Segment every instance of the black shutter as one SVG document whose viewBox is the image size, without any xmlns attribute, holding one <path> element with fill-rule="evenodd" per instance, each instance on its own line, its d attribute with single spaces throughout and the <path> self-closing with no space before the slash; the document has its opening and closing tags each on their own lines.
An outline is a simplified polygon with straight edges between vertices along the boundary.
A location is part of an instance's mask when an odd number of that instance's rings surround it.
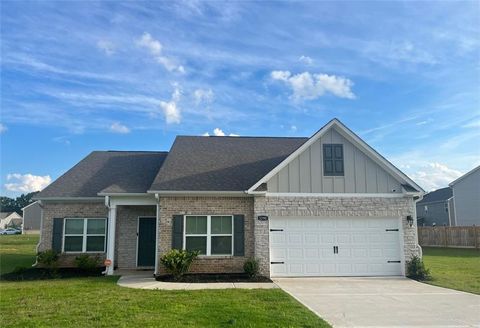
<svg viewBox="0 0 480 328">
<path fill-rule="evenodd" d="M 234 215 L 234 256 L 244 256 L 245 251 L 244 250 L 244 215 Z"/>
<path fill-rule="evenodd" d="M 54 218 L 53 221 L 52 245 L 52 250 L 56 251 L 57 253 L 61 253 L 62 251 L 62 245 L 63 229 L 64 219 L 62 218 Z"/>
<path fill-rule="evenodd" d="M 184 216 L 182 215 L 174 215 L 173 217 L 172 232 L 172 249 L 176 249 L 181 250 L 183 247 L 183 226 Z"/>
</svg>

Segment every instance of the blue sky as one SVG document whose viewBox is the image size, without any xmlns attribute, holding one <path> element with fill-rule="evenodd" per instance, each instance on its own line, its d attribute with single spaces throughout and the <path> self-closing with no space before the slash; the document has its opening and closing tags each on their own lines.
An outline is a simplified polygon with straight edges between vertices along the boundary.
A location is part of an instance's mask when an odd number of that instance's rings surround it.
<svg viewBox="0 0 480 328">
<path fill-rule="evenodd" d="M 60 175 L 93 150 L 169 150 L 175 135 L 230 134 L 240 135 L 309 136 L 334 117 L 339 118 L 366 141 L 428 190 L 442 187 L 480 163 L 480 10 L 478 2 L 218 2 L 33 2 L 12 1 L 1 4 L 1 194 L 11 196 L 42 187 Z"/>
</svg>

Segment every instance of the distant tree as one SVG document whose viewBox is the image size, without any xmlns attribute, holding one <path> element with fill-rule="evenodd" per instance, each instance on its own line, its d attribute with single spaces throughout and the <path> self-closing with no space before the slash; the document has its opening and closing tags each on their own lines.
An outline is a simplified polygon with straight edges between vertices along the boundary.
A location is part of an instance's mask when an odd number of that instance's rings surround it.
<svg viewBox="0 0 480 328">
<path fill-rule="evenodd" d="M 32 197 L 39 192 L 30 192 L 32 193 L 23 194 L 18 197 L 14 199 L 8 197 L 2 196 L 0 198 L 0 208 L 1 212 L 16 212 L 21 215 L 22 215 L 22 208 L 32 203 L 33 202 Z"/>
</svg>

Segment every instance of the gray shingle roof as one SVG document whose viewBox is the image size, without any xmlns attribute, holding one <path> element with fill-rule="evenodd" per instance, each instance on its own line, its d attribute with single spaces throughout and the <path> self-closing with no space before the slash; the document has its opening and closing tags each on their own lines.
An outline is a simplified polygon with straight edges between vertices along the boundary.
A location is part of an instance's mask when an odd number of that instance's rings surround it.
<svg viewBox="0 0 480 328">
<path fill-rule="evenodd" d="M 442 188 L 428 193 L 424 195 L 424 198 L 419 202 L 416 204 L 424 204 L 428 203 L 441 201 L 445 201 L 452 197 L 453 195 L 452 189 L 449 187 L 445 187 L 447 188 Z"/>
<path fill-rule="evenodd" d="M 151 186 L 150 191 L 245 191 L 253 185 L 295 150 L 308 140 L 308 138 L 254 137 L 207 137 L 179 136 L 175 140 L 168 156 Z"/>
<path fill-rule="evenodd" d="M 159 170 L 168 153 L 164 152 L 120 151 L 94 151 L 38 194 L 34 198 L 39 199 L 53 197 L 97 197 L 98 192 L 123 193 L 144 193 L 147 191 Z"/>
</svg>

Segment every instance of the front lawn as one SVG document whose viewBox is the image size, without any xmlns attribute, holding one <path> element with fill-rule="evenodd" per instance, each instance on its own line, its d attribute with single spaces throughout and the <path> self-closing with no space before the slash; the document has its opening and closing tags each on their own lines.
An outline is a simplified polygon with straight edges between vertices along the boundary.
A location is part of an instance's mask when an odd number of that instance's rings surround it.
<svg viewBox="0 0 480 328">
<path fill-rule="evenodd" d="M 0 274 L 10 272 L 17 267 L 31 267 L 35 260 L 35 249 L 39 239 L 39 235 L 33 234 L 27 235 L 0 235 Z"/>
<path fill-rule="evenodd" d="M 0 327 L 160 327 L 331 327 L 322 320 L 280 289 L 252 290 L 231 289 L 223 290 L 171 291 L 139 290 L 120 287 L 116 284 L 117 277 L 93 277 L 17 282 L 0 281 Z M 15 267 L 32 261 L 36 241 L 26 234 L 21 236 L 1 236 L 0 241 L 0 255 L 2 259 L 2 271 L 6 272 Z M 21 255 L 15 263 L 14 249 L 16 254 Z M 8 255 L 8 261 L 3 260 L 4 255 Z M 8 263 L 8 268 L 3 268 L 4 263 Z"/>
<path fill-rule="evenodd" d="M 426 267 L 430 269 L 432 280 L 426 282 L 431 284 L 443 287 L 480 294 L 480 251 L 473 249 L 447 248 L 443 248 L 423 247 L 423 259 Z"/>
</svg>

